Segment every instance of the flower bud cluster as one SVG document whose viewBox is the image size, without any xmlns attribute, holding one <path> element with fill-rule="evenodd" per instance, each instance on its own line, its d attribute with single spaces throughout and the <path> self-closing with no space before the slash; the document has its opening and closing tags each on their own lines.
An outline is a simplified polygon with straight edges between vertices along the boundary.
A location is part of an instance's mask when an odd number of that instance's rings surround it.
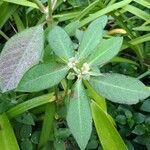
<svg viewBox="0 0 150 150">
<path fill-rule="evenodd" d="M 85 75 L 89 75 L 90 68 L 88 64 L 86 63 L 83 64 L 81 68 L 82 69 L 78 69 L 76 66 L 78 62 L 75 57 L 73 57 L 69 59 L 68 67 L 73 69 L 75 72 L 79 80 L 81 78 Z"/>
</svg>

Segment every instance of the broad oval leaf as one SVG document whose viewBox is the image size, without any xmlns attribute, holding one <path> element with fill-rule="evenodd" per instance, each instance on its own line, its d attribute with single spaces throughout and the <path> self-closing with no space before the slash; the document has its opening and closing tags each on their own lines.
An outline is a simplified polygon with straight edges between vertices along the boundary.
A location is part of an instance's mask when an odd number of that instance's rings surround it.
<svg viewBox="0 0 150 150">
<path fill-rule="evenodd" d="M 67 62 L 69 58 L 74 57 L 74 49 L 73 44 L 70 38 L 66 32 L 65 31 L 65 30 L 58 26 L 56 26 L 49 32 L 48 36 L 48 40 L 51 47 L 57 56 L 61 57 L 60 58 L 66 62 Z"/>
<path fill-rule="evenodd" d="M 79 146 L 81 150 L 85 149 L 91 134 L 92 128 L 92 119 L 91 112 L 90 108 L 89 99 L 87 96 L 81 80 L 78 80 L 75 84 L 73 90 L 70 100 L 70 102 L 67 115 L 67 122 L 70 129 Z"/>
<path fill-rule="evenodd" d="M 118 132 L 115 128 L 109 117 L 109 115 L 103 110 L 93 101 L 92 100 L 91 106 L 92 114 L 94 122 L 97 132 L 99 138 L 101 143 L 104 150 L 127 150 L 127 148 L 121 137 Z"/>
<path fill-rule="evenodd" d="M 141 100 L 147 98 L 149 95 L 150 97 L 150 92 L 147 88 L 142 82 L 135 78 L 129 77 L 124 75 L 112 73 L 112 74 L 107 73 L 109 74 L 103 74 L 103 76 L 97 77 L 92 77 L 89 82 L 90 82 L 91 85 L 96 91 L 98 93 L 106 98 L 111 101 L 124 104 L 135 104 L 139 102 L 139 100 Z"/>
<path fill-rule="evenodd" d="M 66 75 L 69 69 L 67 66 L 62 65 L 55 63 L 49 63 L 45 64 L 41 64 L 34 67 L 27 72 L 22 79 L 17 88 L 16 91 L 29 92 L 34 92 L 49 88 L 59 83 Z"/>
<path fill-rule="evenodd" d="M 122 37 L 114 37 L 107 40 L 104 40 L 97 46 L 95 50 L 89 57 L 87 61 L 87 63 L 91 66 L 103 65 L 104 64 L 113 58 L 119 51 L 121 47 L 123 39 Z"/>
<path fill-rule="evenodd" d="M 84 31 L 83 37 L 80 44 L 79 43 L 79 48 L 77 56 L 79 60 L 85 59 L 89 54 L 93 52 L 93 51 L 99 43 L 101 41 L 103 33 L 103 29 L 105 26 L 107 22 L 107 16 L 102 16 L 91 23 L 85 32 Z"/>
<path fill-rule="evenodd" d="M 27 29 L 24 31 L 12 37 L 6 44 L 0 56 L 0 87 L 3 93 L 4 92 L 9 91 L 15 89 L 17 86 L 19 82 L 25 73 L 27 71 L 33 66 L 36 64 L 38 64 L 41 58 L 42 53 L 44 44 L 44 37 L 43 26 L 41 25 Z"/>
</svg>

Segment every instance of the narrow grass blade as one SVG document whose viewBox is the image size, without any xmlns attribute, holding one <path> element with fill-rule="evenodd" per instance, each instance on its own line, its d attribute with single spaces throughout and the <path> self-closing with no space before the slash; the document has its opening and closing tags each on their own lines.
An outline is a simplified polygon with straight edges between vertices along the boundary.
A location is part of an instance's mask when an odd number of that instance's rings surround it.
<svg viewBox="0 0 150 150">
<path fill-rule="evenodd" d="M 13 129 L 5 113 L 4 113 L 0 115 L 0 149 L 3 150 L 20 150 L 15 136 L 14 133 Z"/>
<path fill-rule="evenodd" d="M 124 0 L 120 2 L 119 2 L 104 8 L 100 10 L 95 13 L 91 14 L 91 15 L 80 22 L 80 27 L 84 26 L 85 25 L 99 17 L 103 15 L 107 14 L 112 11 L 117 10 L 119 8 L 121 8 L 125 6 L 131 2 L 133 0 Z"/>
<path fill-rule="evenodd" d="M 19 5 L 30 7 L 39 9 L 38 8 L 38 7 L 35 3 L 25 0 L 2 0 L 5 2 L 13 3 Z"/>
<path fill-rule="evenodd" d="M 49 140 L 49 137 L 51 133 L 52 135 L 53 121 L 55 113 L 55 104 L 54 102 L 52 103 L 46 105 L 46 106 L 44 119 L 41 133 L 40 138 L 39 144 L 38 147 L 40 149 L 46 145 Z"/>
<path fill-rule="evenodd" d="M 15 23 L 17 27 L 18 31 L 19 32 L 23 31 L 25 28 L 22 21 L 17 12 L 16 11 L 13 15 Z"/>
<path fill-rule="evenodd" d="M 128 5 L 123 8 L 123 9 L 139 17 L 140 18 L 145 20 L 146 21 L 150 22 L 149 19 L 150 21 L 150 15 L 144 11 L 143 11 L 140 9 L 136 7 L 131 5 Z"/>
<path fill-rule="evenodd" d="M 97 132 L 98 136 L 104 150 L 127 150 L 127 148 L 123 141 L 118 132 L 113 125 L 110 119 L 104 111 L 93 101 L 91 104 L 92 114 L 94 122 Z"/>
<path fill-rule="evenodd" d="M 34 98 L 19 104 L 12 108 L 6 112 L 9 118 L 10 119 L 11 119 L 17 116 L 18 115 L 19 115 L 31 109 L 47 103 L 49 103 L 55 100 L 55 96 L 54 98 L 53 93 L 49 94 L 48 94 Z"/>
<path fill-rule="evenodd" d="M 114 57 L 111 61 L 111 62 L 115 62 L 119 63 L 117 62 L 122 63 L 127 63 L 132 64 L 138 66 L 139 66 L 139 64 L 132 60 L 126 58 L 120 57 Z"/>
<path fill-rule="evenodd" d="M 17 8 L 17 6 L 15 5 L 10 5 L 7 3 L 2 3 L 4 4 L 0 5 L 0 30 L 7 21 L 10 17 L 15 11 Z"/>
<path fill-rule="evenodd" d="M 139 3 L 141 5 L 146 7 L 150 9 L 150 2 L 147 1 L 149 0 L 145 1 L 147 0 L 134 0 L 134 2 Z"/>
</svg>

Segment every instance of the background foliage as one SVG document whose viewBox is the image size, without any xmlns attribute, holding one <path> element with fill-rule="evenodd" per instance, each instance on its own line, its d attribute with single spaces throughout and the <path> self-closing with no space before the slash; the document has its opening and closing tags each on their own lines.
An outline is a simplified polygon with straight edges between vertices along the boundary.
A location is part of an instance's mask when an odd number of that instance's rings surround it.
<svg viewBox="0 0 150 150">
<path fill-rule="evenodd" d="M 119 35 L 124 37 L 123 45 L 120 52 L 117 57 L 113 58 L 110 63 L 102 67 L 102 73 L 109 73 L 113 72 L 131 76 L 139 79 L 150 88 L 150 36 L 149 29 L 150 17 L 149 12 L 150 4 L 148 0 L 122 0 L 124 1 L 116 0 L 65 0 L 67 1 L 59 0 L 52 0 L 53 17 L 54 21 L 67 30 L 70 36 L 75 32 L 73 30 L 75 25 L 66 26 L 73 21 L 78 22 L 79 19 L 79 26 L 83 32 L 90 22 L 103 15 L 109 15 L 107 26 L 106 24 L 104 36 Z M 19 145 L 22 150 L 30 150 L 39 148 L 48 149 L 53 146 L 55 150 L 72 149 L 80 149 L 71 134 L 68 128 L 65 120 L 66 116 L 66 109 L 68 101 L 68 97 L 66 96 L 63 102 L 58 100 L 57 107 L 53 107 L 53 104 L 45 104 L 49 102 L 49 96 L 53 102 L 54 99 L 52 95 L 47 95 L 39 99 L 34 98 L 48 92 L 44 90 L 39 92 L 27 93 L 11 92 L 4 94 L 0 93 L 0 113 L 6 112 L 9 119 L 11 119 L 11 123 L 14 129 Z M 128 105 L 116 104 L 107 100 L 107 108 L 109 113 L 114 119 L 118 130 L 127 145 L 129 150 L 143 150 L 150 149 L 150 98 L 148 98 L 135 105 Z M 27 28 L 43 23 L 45 20 L 45 14 L 41 13 L 46 10 L 35 0 L 31 1 L 23 0 L 1 0 L 0 3 L 0 51 L 3 48 L 6 41 L 15 34 L 22 31 Z M 102 149 L 95 129 L 93 126 L 92 134 L 86 149 L 88 150 L 93 149 Z M 48 42 L 46 40 L 44 52 L 44 61 L 48 61 L 50 59 L 55 59 L 50 55 L 49 50 Z M 65 81 L 62 81 L 59 87 L 54 87 L 47 90 L 50 91 L 61 91 L 66 88 Z M 10 135 L 0 132 L 0 136 L 5 135 L 3 140 L 8 140 Z M 45 29 L 45 36 L 50 31 L 50 26 Z M 44 6 L 47 6 L 47 0 L 41 0 Z M 0 119 L 5 120 L 7 123 L 7 118 L 4 114 Z M 54 130 L 53 135 L 51 129 L 53 120 L 54 122 Z M 46 124 L 47 120 L 50 120 L 50 125 Z M 79 40 L 82 33 L 78 32 Z M 73 83 L 69 82 L 69 86 L 71 87 Z M 30 99 L 29 103 L 25 102 Z M 46 131 L 42 130 L 43 126 Z M 51 116 L 47 115 L 51 112 Z M 48 138 L 50 142 L 46 142 Z M 9 144 L 7 148 L 9 150 Z"/>
</svg>

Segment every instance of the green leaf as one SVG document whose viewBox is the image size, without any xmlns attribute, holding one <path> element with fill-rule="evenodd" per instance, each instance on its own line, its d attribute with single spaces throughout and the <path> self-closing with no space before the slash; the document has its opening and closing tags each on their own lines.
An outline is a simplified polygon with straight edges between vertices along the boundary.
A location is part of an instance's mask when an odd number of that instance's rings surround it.
<svg viewBox="0 0 150 150">
<path fill-rule="evenodd" d="M 75 7 L 80 6 L 88 5 L 89 4 L 89 0 L 68 0 L 68 4 L 69 3 L 73 6 Z"/>
<path fill-rule="evenodd" d="M 17 105 L 6 112 L 9 119 L 11 119 L 29 110 L 38 106 L 40 106 L 44 104 L 49 103 L 55 100 L 54 96 L 52 95 L 55 93 L 52 93 L 44 95 L 37 97 L 36 97 L 24 102 Z"/>
<path fill-rule="evenodd" d="M 58 20 L 59 22 L 63 22 L 67 20 L 73 19 L 80 13 L 78 12 L 82 12 L 79 10 L 75 10 L 77 11 L 72 10 L 74 11 L 70 11 L 66 13 L 64 13 L 53 15 L 53 18 Z"/>
<path fill-rule="evenodd" d="M 79 48 L 77 56 L 79 60 L 85 59 L 89 54 L 91 54 L 96 47 L 100 42 L 102 39 L 103 32 L 103 28 L 104 28 L 107 22 L 107 16 L 102 16 L 91 23 L 85 32 L 84 31 L 83 37 L 80 44 L 79 43 Z"/>
<path fill-rule="evenodd" d="M 105 111 L 107 111 L 107 107 L 105 99 L 101 96 L 97 94 L 93 88 L 91 86 L 85 79 L 84 82 L 84 83 L 87 88 L 89 97 L 95 101 L 96 101 L 97 104 Z"/>
<path fill-rule="evenodd" d="M 23 140 L 20 144 L 22 150 L 33 150 L 33 146 L 31 141 L 27 138 Z"/>
<path fill-rule="evenodd" d="M 38 144 L 39 142 L 40 131 L 34 131 L 33 133 L 32 131 L 31 140 L 33 144 Z"/>
<path fill-rule="evenodd" d="M 17 8 L 17 6 L 15 5 L 11 5 L 7 3 L 2 3 L 4 4 L 0 5 L 0 11 L 1 9 L 0 16 L 0 30 L 2 28 L 5 23 L 6 23 L 10 16 L 14 13 Z"/>
<path fill-rule="evenodd" d="M 74 53 L 73 44 L 67 33 L 62 28 L 58 26 L 56 26 L 49 32 L 48 36 L 48 40 L 51 47 L 57 56 L 58 56 L 63 60 L 66 62 L 67 62 L 69 58 L 74 57 Z"/>
<path fill-rule="evenodd" d="M 96 91 L 98 93 L 106 98 L 111 101 L 124 104 L 135 104 L 139 102 L 139 100 L 145 99 L 146 98 L 150 95 L 150 91 L 148 89 L 142 82 L 135 78 L 129 77 L 124 75 L 112 73 L 113 74 L 103 74 L 103 76 L 97 77 L 93 77 L 90 79 L 90 83 L 91 85 Z"/>
<path fill-rule="evenodd" d="M 17 11 L 13 14 L 13 17 L 18 31 L 19 32 L 23 31 L 25 28 L 23 23 Z"/>
<path fill-rule="evenodd" d="M 0 1 L 0 7 L 3 3 L 3 1 Z"/>
<path fill-rule="evenodd" d="M 0 58 L 0 87 L 3 93 L 4 92 L 9 91 L 15 89 L 23 76 L 30 68 L 36 64 L 38 64 L 41 58 L 42 50 L 43 52 L 44 40 L 44 36 L 43 27 L 42 25 L 38 25 L 40 26 L 33 27 L 26 30 L 12 37 L 6 44 L 1 53 Z"/>
<path fill-rule="evenodd" d="M 150 2 L 149 4 L 148 0 L 137 0 L 139 1 L 135 0 L 134 0 L 135 2 L 140 4 L 148 8 L 150 8 Z"/>
<path fill-rule="evenodd" d="M 39 9 L 38 8 L 38 7 L 35 3 L 25 0 L 2 0 L 5 2 L 13 3 L 19 5 L 30 7 Z"/>
<path fill-rule="evenodd" d="M 131 5 L 128 5 L 123 8 L 124 10 L 129 12 L 135 15 L 140 18 L 145 20 L 146 21 L 150 23 L 149 19 L 150 21 L 150 16 L 147 12 L 146 14 L 146 11 L 143 11 L 140 9 Z"/>
<path fill-rule="evenodd" d="M 138 124 L 140 125 L 136 125 L 133 131 L 131 132 L 137 135 L 141 135 L 145 134 L 146 130 L 146 127 L 145 126 L 141 124 L 142 125 Z"/>
<path fill-rule="evenodd" d="M 55 113 L 55 103 L 50 103 L 46 105 L 45 114 L 43 122 L 42 129 L 39 142 L 38 149 L 42 149 L 42 147 L 44 147 L 47 143 L 49 140 L 49 135 L 53 133 L 53 124 Z"/>
<path fill-rule="evenodd" d="M 95 8 L 93 7 L 95 7 L 99 4 L 99 0 L 96 0 L 91 3 L 89 3 L 87 7 L 84 7 L 86 8 L 82 10 L 76 18 L 76 19 L 80 20 L 85 16 L 91 11 Z"/>
<path fill-rule="evenodd" d="M 99 17 L 103 15 L 105 15 L 109 13 L 125 6 L 131 2 L 133 0 L 122 0 L 122 1 L 115 3 L 104 8 L 99 10 L 100 11 L 97 11 L 94 13 L 90 15 L 86 18 L 81 21 L 80 23 L 80 27 L 84 26 L 85 25 Z"/>
<path fill-rule="evenodd" d="M 22 125 L 19 131 L 20 133 L 20 135 L 21 139 L 25 139 L 30 137 L 32 133 L 32 126 L 30 125 L 22 124 Z"/>
<path fill-rule="evenodd" d="M 101 43 L 97 46 L 95 50 L 90 56 L 87 61 L 87 63 L 91 66 L 103 65 L 104 64 L 113 58 L 119 51 L 121 47 L 123 39 L 122 37 L 114 37 L 112 38 L 107 40 L 103 40 L 102 43 Z"/>
<path fill-rule="evenodd" d="M 150 26 L 146 25 L 148 26 L 142 26 L 144 25 L 133 28 L 133 30 L 140 31 L 150 31 Z"/>
<path fill-rule="evenodd" d="M 64 141 L 60 140 L 56 140 L 58 141 L 54 141 L 54 149 L 57 150 L 66 150 L 66 146 Z"/>
<path fill-rule="evenodd" d="M 113 125 L 108 117 L 107 113 L 106 113 L 93 101 L 91 104 L 92 114 L 94 122 L 97 132 L 99 138 L 101 142 L 102 146 L 104 150 L 127 150 L 127 148 L 123 141 L 118 132 Z"/>
<path fill-rule="evenodd" d="M 124 125 L 126 124 L 126 119 L 125 115 L 118 115 L 118 117 L 117 115 L 115 119 L 119 124 Z"/>
<path fill-rule="evenodd" d="M 73 36 L 76 32 L 77 28 L 78 30 L 79 25 L 79 21 L 76 21 L 72 22 L 65 26 L 64 30 L 66 31 L 69 36 Z"/>
<path fill-rule="evenodd" d="M 28 125 L 35 125 L 33 117 L 30 113 L 23 113 L 25 114 L 21 114 L 21 115 L 16 117 L 15 120 L 17 120 L 17 122 L 22 123 Z"/>
<path fill-rule="evenodd" d="M 14 134 L 14 132 L 8 119 L 5 113 L 4 113 L 0 115 L 0 149 L 5 150 L 19 150 L 19 146 L 18 146 L 16 138 Z"/>
<path fill-rule="evenodd" d="M 137 124 L 140 124 L 144 122 L 146 118 L 146 116 L 141 113 L 134 113 L 134 119 Z M 150 106 L 150 105 L 149 104 L 149 106 Z M 149 112 L 150 112 L 150 111 L 149 110 Z"/>
<path fill-rule="evenodd" d="M 87 88 L 89 97 L 94 100 L 103 111 L 107 112 L 107 108 L 106 101 L 104 98 L 105 97 L 101 97 L 103 96 L 97 94 L 95 91 L 85 79 L 84 82 L 84 83 Z M 112 117 L 108 114 L 108 116 L 112 123 L 115 125 L 115 122 Z"/>
<path fill-rule="evenodd" d="M 34 67 L 27 72 L 22 79 L 17 88 L 16 91 L 27 92 L 34 92 L 49 88 L 59 83 L 66 75 L 69 69 L 68 67 L 60 64 L 54 63 L 49 63 L 45 64 L 41 64 Z"/>
<path fill-rule="evenodd" d="M 75 84 L 73 89 L 68 110 L 67 118 L 67 122 L 70 129 L 79 146 L 82 150 L 85 149 L 91 134 L 92 128 L 92 119 L 91 112 L 90 108 L 89 99 L 87 96 L 81 80 L 78 80 Z"/>
<path fill-rule="evenodd" d="M 4 112 L 5 112 L 15 104 L 13 103 L 12 102 L 12 98 L 15 102 L 15 100 L 14 96 L 13 98 L 8 97 L 10 96 L 5 94 L 0 93 L 0 114 Z"/>
<path fill-rule="evenodd" d="M 148 34 L 145 34 L 134 39 L 128 42 L 130 44 L 135 45 L 149 41 L 150 41 L 150 33 L 146 33 Z M 122 50 L 123 50 L 129 47 L 128 45 L 124 45 L 122 48 Z"/>
<path fill-rule="evenodd" d="M 133 64 L 134 65 L 139 66 L 139 64 L 135 61 L 125 58 L 116 56 L 117 57 L 112 58 L 111 61 L 112 62 L 125 63 Z"/>
<path fill-rule="evenodd" d="M 83 37 L 84 31 L 77 29 L 75 35 L 78 40 L 79 44 L 80 43 Z"/>
<path fill-rule="evenodd" d="M 150 112 L 150 99 L 149 99 L 145 101 L 144 101 L 140 109 L 143 111 L 148 112 Z"/>
</svg>

